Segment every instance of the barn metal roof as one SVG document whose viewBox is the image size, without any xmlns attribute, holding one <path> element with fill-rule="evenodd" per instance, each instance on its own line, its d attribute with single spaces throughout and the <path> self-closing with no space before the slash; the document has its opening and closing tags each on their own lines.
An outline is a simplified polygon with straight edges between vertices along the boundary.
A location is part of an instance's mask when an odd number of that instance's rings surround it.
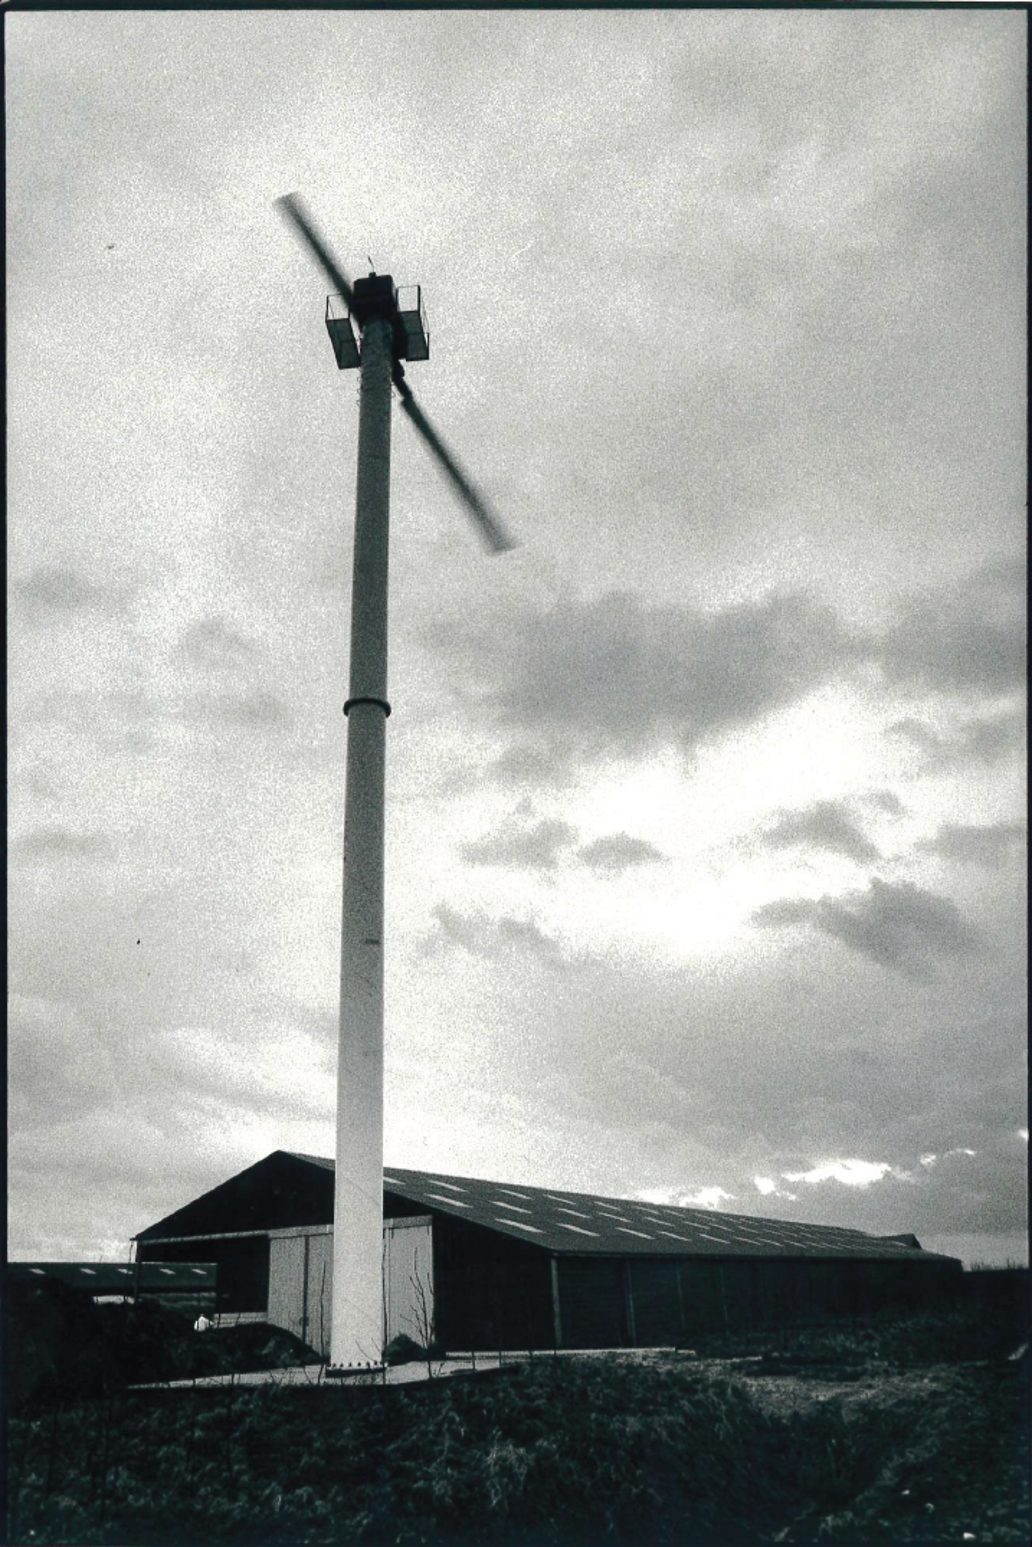
<svg viewBox="0 0 1032 1547">
<path fill-rule="evenodd" d="M 631 1200 L 387 1167 L 384 1173 L 384 1192 L 556 1252 L 631 1255 L 712 1256 L 951 1261 L 916 1247 L 916 1238 L 879 1238 L 855 1230 L 727 1213 L 705 1208 L 655 1204 Z M 333 1171 L 333 1160 L 294 1153 L 293 1158 Z"/>
<path fill-rule="evenodd" d="M 136 1290 L 136 1264 L 52 1262 L 14 1262 L 6 1264 L 8 1279 L 13 1282 L 42 1284 L 55 1279 L 85 1290 L 93 1296 L 116 1295 L 132 1295 Z M 217 1267 L 211 1263 L 182 1263 L 162 1264 L 140 1262 L 138 1291 L 149 1294 L 200 1293 L 215 1290 Z"/>
</svg>

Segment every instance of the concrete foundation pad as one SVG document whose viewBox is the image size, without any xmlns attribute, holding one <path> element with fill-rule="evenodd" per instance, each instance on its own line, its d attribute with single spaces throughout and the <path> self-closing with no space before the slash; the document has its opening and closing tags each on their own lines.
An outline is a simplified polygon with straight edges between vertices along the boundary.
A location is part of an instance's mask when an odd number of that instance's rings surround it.
<svg viewBox="0 0 1032 1547">
<path fill-rule="evenodd" d="M 528 1363 L 551 1361 L 557 1358 L 590 1358 L 605 1357 L 622 1360 L 646 1361 L 655 1356 L 674 1354 L 673 1348 L 540 1351 L 503 1351 L 499 1353 L 455 1353 L 442 1358 L 344 1373 L 330 1372 L 325 1364 L 318 1363 L 281 1369 L 208 1376 L 132 1387 L 136 1390 L 253 1386 L 262 1385 L 326 1387 L 331 1390 L 344 1386 L 389 1386 L 417 1384 L 463 1375 L 473 1375 Z"/>
</svg>

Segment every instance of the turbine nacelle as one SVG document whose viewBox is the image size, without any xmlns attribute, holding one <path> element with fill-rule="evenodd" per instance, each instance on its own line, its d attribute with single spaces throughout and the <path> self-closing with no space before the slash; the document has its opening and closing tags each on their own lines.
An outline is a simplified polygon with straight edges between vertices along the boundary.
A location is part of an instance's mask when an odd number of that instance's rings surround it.
<svg viewBox="0 0 1032 1547">
<path fill-rule="evenodd" d="M 419 285 L 395 287 L 392 276 L 372 274 L 354 282 L 350 307 L 342 295 L 327 297 L 326 322 L 338 367 L 342 369 L 356 368 L 360 362 L 360 337 L 362 329 L 370 318 L 379 317 L 391 323 L 394 361 L 419 361 L 429 359 L 429 335 Z"/>
</svg>

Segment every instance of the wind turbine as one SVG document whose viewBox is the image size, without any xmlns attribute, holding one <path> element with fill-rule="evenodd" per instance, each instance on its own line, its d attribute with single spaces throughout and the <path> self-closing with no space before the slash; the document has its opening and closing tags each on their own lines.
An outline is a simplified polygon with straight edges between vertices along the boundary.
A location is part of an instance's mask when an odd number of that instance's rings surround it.
<svg viewBox="0 0 1032 1547">
<path fill-rule="evenodd" d="M 402 408 L 439 463 L 490 551 L 502 552 L 514 545 L 417 404 L 405 378 L 402 359 L 427 359 L 429 346 L 418 288 L 414 308 L 402 308 L 391 276 L 372 273 L 352 284 L 319 234 L 299 196 L 291 193 L 275 201 L 322 269 L 335 293 L 327 299 L 326 321 L 339 368 L 361 368 L 351 623 L 346 780 L 330 1371 L 342 1372 L 383 1362 L 382 1211 L 383 1163 L 383 1044 L 384 803 L 387 701 L 387 608 L 391 384 L 397 389 Z M 343 317 L 333 303 L 339 296 L 346 306 Z"/>
</svg>

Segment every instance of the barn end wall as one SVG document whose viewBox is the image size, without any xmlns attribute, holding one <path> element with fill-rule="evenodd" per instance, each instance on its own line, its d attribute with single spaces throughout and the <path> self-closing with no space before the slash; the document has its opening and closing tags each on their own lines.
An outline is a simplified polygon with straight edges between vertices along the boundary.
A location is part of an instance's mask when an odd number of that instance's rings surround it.
<svg viewBox="0 0 1032 1547">
<path fill-rule="evenodd" d="M 263 1321 L 292 1333 L 322 1357 L 329 1358 L 332 1293 L 332 1228 L 322 1225 L 291 1230 L 282 1228 L 263 1235 L 231 1235 L 184 1241 L 140 1241 L 140 1262 L 194 1262 L 202 1247 L 206 1261 L 217 1263 L 218 1297 L 214 1308 L 221 1321 Z M 424 1345 L 434 1324 L 434 1290 L 430 1217 L 424 1214 L 389 1217 L 384 1222 L 383 1248 L 385 1344 L 402 1332 Z"/>
</svg>

